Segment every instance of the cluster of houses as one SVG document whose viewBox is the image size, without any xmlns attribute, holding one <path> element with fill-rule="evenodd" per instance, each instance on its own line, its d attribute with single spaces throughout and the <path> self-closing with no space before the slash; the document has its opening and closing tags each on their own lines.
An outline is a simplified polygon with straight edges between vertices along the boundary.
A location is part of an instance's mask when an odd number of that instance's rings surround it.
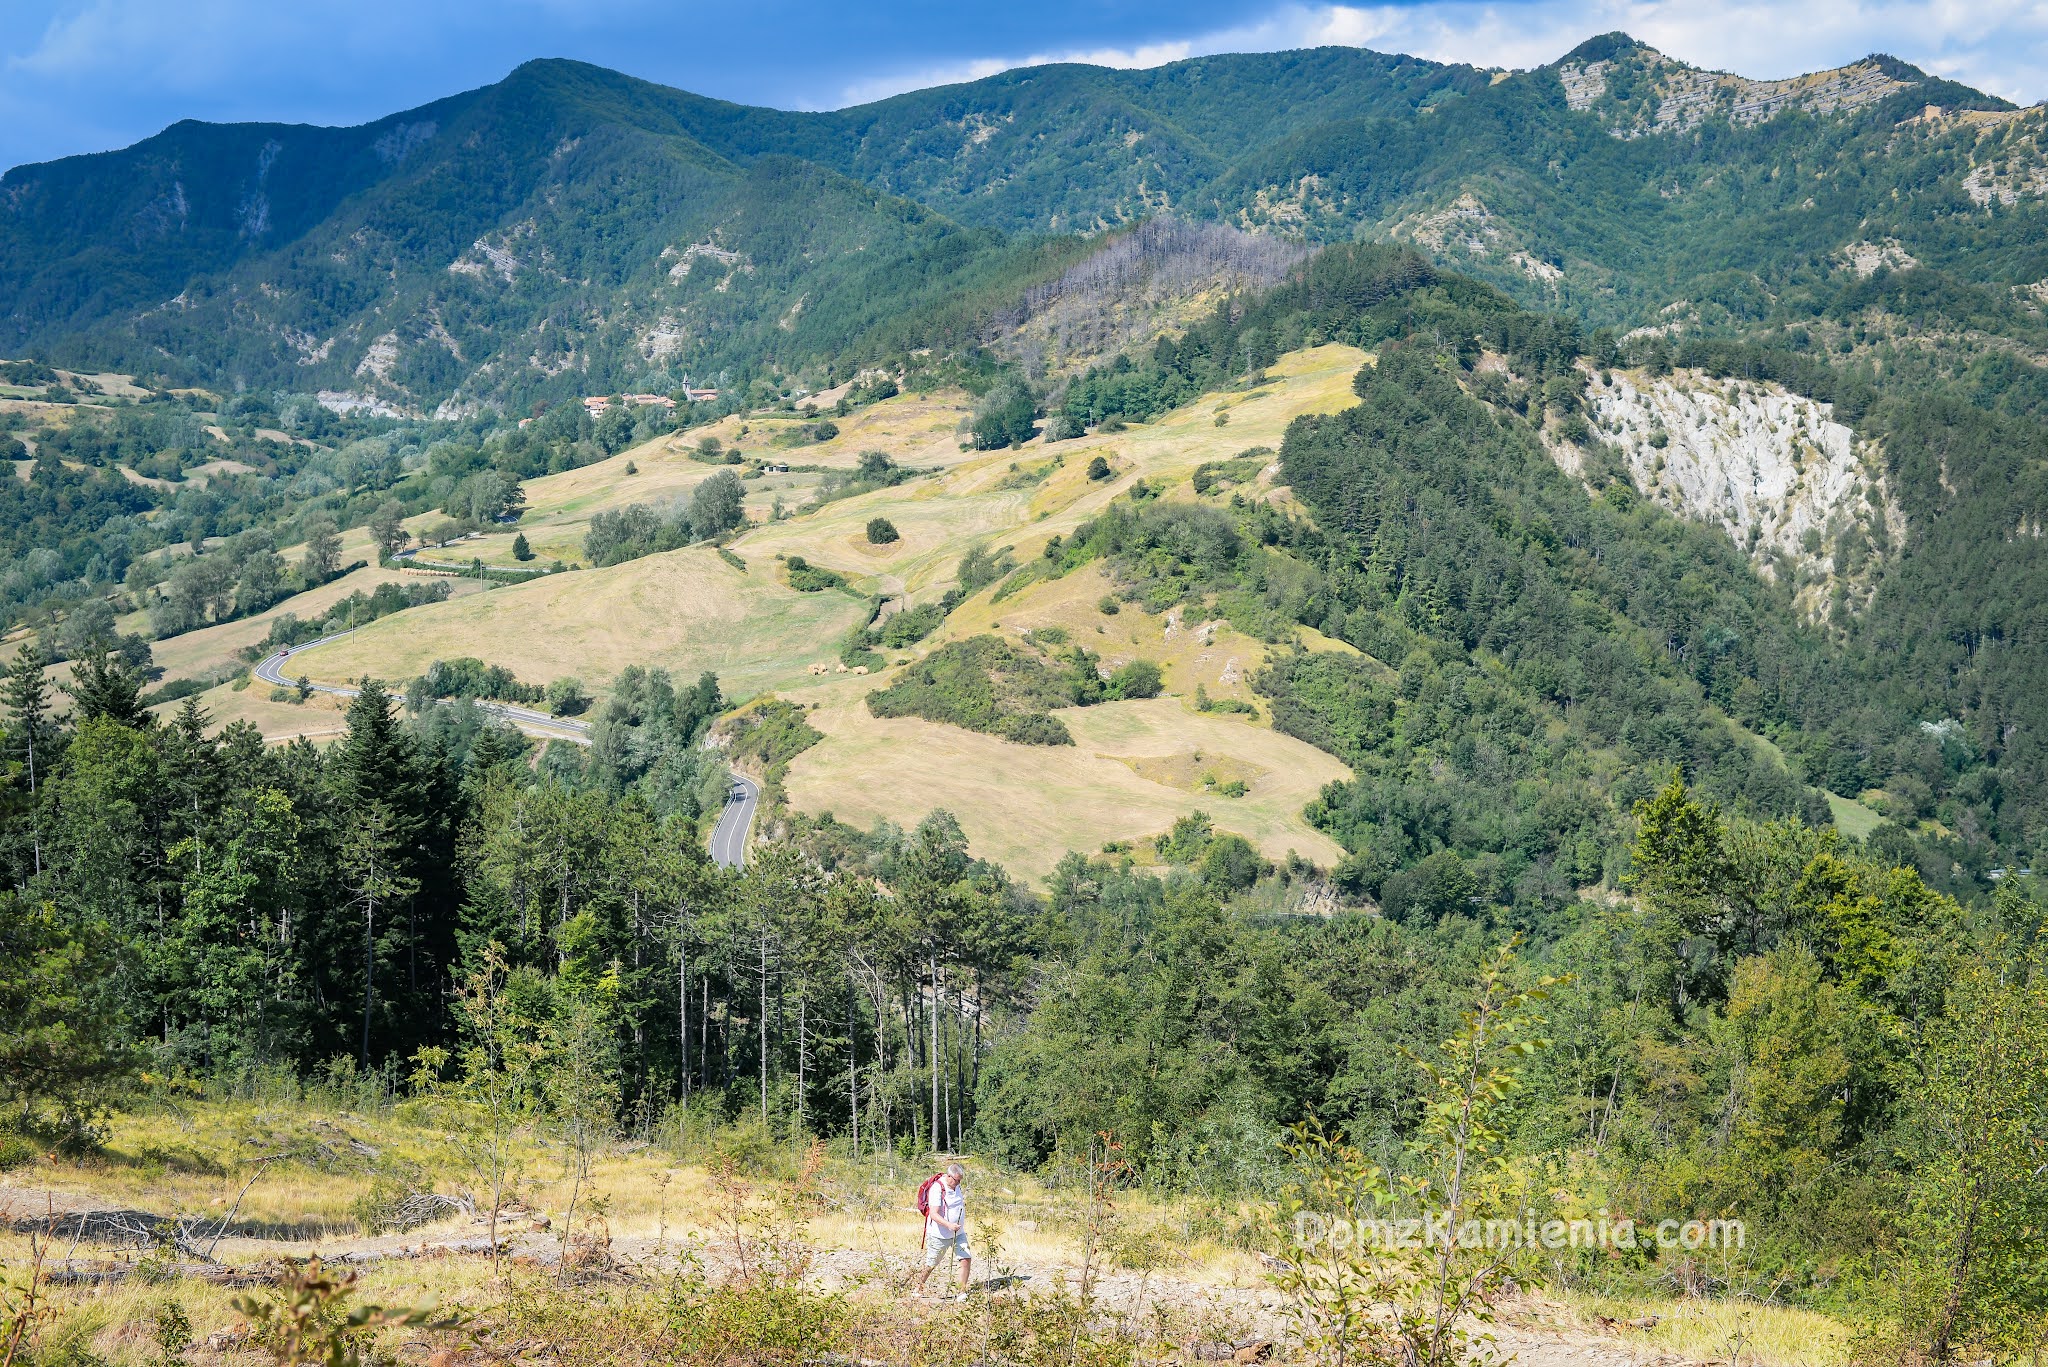
<svg viewBox="0 0 2048 1367">
<path fill-rule="evenodd" d="M 629 393 L 617 396 L 596 396 L 583 398 L 582 403 L 592 419 L 598 418 L 609 407 L 616 404 L 626 407 L 657 407 L 673 412 L 677 401 L 669 395 L 650 393 Z M 719 390 L 687 388 L 682 391 L 690 403 L 715 402 L 719 395 Z"/>
</svg>

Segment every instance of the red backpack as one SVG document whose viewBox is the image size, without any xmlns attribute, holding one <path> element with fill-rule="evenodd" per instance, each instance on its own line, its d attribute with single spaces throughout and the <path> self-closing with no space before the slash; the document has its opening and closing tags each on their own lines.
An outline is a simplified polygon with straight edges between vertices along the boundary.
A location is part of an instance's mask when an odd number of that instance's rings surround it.
<svg viewBox="0 0 2048 1367">
<path fill-rule="evenodd" d="M 933 1186 L 942 1180 L 943 1174 L 934 1174 L 923 1182 L 918 1189 L 916 1199 L 916 1207 L 920 1215 L 929 1219 L 930 1213 L 929 1192 Z"/>
</svg>

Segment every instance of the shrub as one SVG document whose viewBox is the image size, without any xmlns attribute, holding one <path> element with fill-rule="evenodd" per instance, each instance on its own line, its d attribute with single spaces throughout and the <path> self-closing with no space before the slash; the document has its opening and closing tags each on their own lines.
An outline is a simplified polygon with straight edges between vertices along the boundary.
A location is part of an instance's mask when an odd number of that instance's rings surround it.
<svg viewBox="0 0 2048 1367">
<path fill-rule="evenodd" d="M 1065 725 L 1048 712 L 1083 700 L 1082 684 L 1092 681 L 1092 668 L 1084 681 L 1081 667 L 1065 672 L 996 636 L 983 635 L 949 643 L 908 668 L 891 687 L 868 694 L 869 710 L 878 717 L 916 716 L 994 735 L 1022 744 L 1059 745 L 1074 743 Z"/>
<path fill-rule="evenodd" d="M 791 555 L 786 562 L 786 576 L 789 586 L 799 592 L 813 593 L 835 588 L 845 588 L 848 582 L 844 576 L 834 571 L 811 565 L 803 556 Z"/>
<path fill-rule="evenodd" d="M 1086 471 L 1087 478 L 1094 482 L 1110 478 L 1114 472 L 1104 456 L 1098 454 L 1091 459 Z"/>
<path fill-rule="evenodd" d="M 888 519 L 878 516 L 869 520 L 866 526 L 866 537 L 870 544 L 884 545 L 896 542 L 901 538 L 899 532 Z"/>
<path fill-rule="evenodd" d="M 511 552 L 515 560 L 522 563 L 530 561 L 535 558 L 534 554 L 527 539 L 522 532 L 516 535 L 511 548 Z"/>
<path fill-rule="evenodd" d="M 1143 659 L 1135 659 L 1116 670 L 1107 680 L 1107 696 L 1116 699 L 1142 699 L 1158 696 L 1162 687 L 1162 671 L 1156 663 Z"/>
<path fill-rule="evenodd" d="M 546 699 L 554 716 L 573 716 L 587 709 L 592 699 L 583 690 L 579 680 L 572 676 L 558 679 L 550 683 L 546 690 Z"/>
</svg>

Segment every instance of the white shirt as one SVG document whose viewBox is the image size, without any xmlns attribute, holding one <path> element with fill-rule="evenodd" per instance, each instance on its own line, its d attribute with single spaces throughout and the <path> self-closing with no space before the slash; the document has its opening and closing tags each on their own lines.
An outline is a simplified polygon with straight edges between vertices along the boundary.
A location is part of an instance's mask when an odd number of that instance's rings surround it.
<svg viewBox="0 0 2048 1367">
<path fill-rule="evenodd" d="M 964 1225 L 964 1186 L 956 1185 L 949 1187 L 943 1180 L 934 1186 L 928 1194 L 928 1206 L 932 1219 L 928 1224 L 928 1230 L 936 1229 L 942 1234 L 948 1233 L 944 1227 L 934 1222 L 941 1218 L 953 1227 L 953 1232 L 958 1232 Z"/>
</svg>

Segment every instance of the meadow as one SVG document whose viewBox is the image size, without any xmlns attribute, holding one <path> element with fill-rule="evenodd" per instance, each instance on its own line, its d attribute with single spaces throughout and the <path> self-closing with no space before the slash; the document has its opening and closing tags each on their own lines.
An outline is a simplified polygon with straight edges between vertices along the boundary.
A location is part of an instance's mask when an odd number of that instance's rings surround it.
<svg viewBox="0 0 2048 1367">
<path fill-rule="evenodd" d="M 510 1134 L 495 1257 L 474 1116 L 432 1101 L 395 1099 L 344 1069 L 307 1088 L 276 1077 L 237 1096 L 161 1087 L 112 1120 L 103 1149 L 86 1159 L 15 1156 L 0 1180 L 0 1276 L 18 1299 L 37 1278 L 32 1361 L 93 1359 L 126 1367 L 254 1361 L 268 1350 L 246 1311 L 311 1259 L 354 1279 L 355 1303 L 431 1309 L 450 1329 L 397 1326 L 377 1331 L 364 1361 L 583 1363 L 797 1361 L 827 1343 L 860 1342 L 881 1361 L 960 1361 L 962 1343 L 1007 1343 L 1006 1361 L 1132 1363 L 1226 1358 L 1240 1345 L 1256 1360 L 1300 1360 L 1266 1251 L 1277 1237 L 1270 1201 L 1158 1191 L 1073 1162 L 1026 1174 L 967 1159 L 974 1295 L 961 1302 L 909 1295 L 921 1227 L 913 1192 L 942 1157 L 862 1151 L 687 1112 L 592 1145 L 540 1124 Z M 1820 1314 L 1778 1306 L 1605 1295 L 1580 1285 L 1529 1286 L 1502 1304 L 1495 1353 L 1542 1367 L 1689 1362 L 1818 1367 L 1846 1360 L 1850 1327 Z M 731 1294 L 783 1318 L 737 1358 L 735 1344 L 763 1332 L 758 1324 L 718 1351 L 678 1343 L 676 1315 L 712 1313 Z M 1019 1329 L 1043 1336 L 1048 1315 L 1074 1333 L 1063 1345 L 1022 1346 Z M 110 1234 L 109 1221 L 159 1216 L 156 1239 Z M 424 1192 L 448 1199 L 436 1219 L 403 1213 Z M 182 1316 L 186 1344 L 165 1350 L 166 1308 Z"/>
<path fill-rule="evenodd" d="M 1093 567 L 997 598 L 998 587 L 972 594 L 928 640 L 887 654 L 892 667 L 968 634 L 1061 631 L 1114 666 L 1139 657 L 1165 672 L 1161 699 L 1072 712 L 1076 747 L 1023 747 L 931 722 L 870 717 L 862 699 L 889 675 L 854 677 L 838 669 L 839 644 L 879 597 L 914 607 L 952 588 L 960 560 L 978 546 L 1028 562 L 1142 482 L 1163 497 L 1191 499 L 1194 470 L 1257 446 L 1275 450 L 1294 417 L 1344 408 L 1363 352 L 1333 344 L 1283 356 L 1256 390 L 1212 397 L 1121 432 L 1000 451 L 962 452 L 956 429 L 968 410 L 962 394 L 899 395 L 855 411 L 832 440 L 792 449 L 771 444 L 784 419 L 751 416 L 644 443 L 588 467 L 531 481 L 521 530 L 541 563 L 576 560 L 590 517 L 604 509 L 684 497 L 718 468 L 693 457 L 704 437 L 785 463 L 848 470 L 869 450 L 919 474 L 903 483 L 811 505 L 817 472 L 767 473 L 746 482 L 750 525 L 718 551 L 707 544 L 477 592 L 403 612 L 295 657 L 294 667 L 319 680 L 413 678 L 438 659 L 474 656 L 536 684 L 571 675 L 600 699 L 626 666 L 661 667 L 680 679 L 713 670 L 729 698 L 776 694 L 807 708 L 824 739 L 792 765 L 787 791 L 795 809 L 855 823 L 913 825 L 935 807 L 955 811 L 979 849 L 1025 876 L 1040 877 L 1067 851 L 1145 840 L 1197 808 L 1277 861 L 1292 852 L 1326 865 L 1343 852 L 1300 815 L 1320 786 L 1349 772 L 1325 753 L 1271 731 L 1249 687 L 1270 649 L 1227 626 L 1126 606 L 1112 616 L 1100 607 L 1115 585 Z M 425 556 L 511 566 L 510 527 Z M 783 566 L 794 555 L 848 577 L 849 589 L 803 593 L 789 587 Z M 165 644 L 175 658 L 214 656 L 230 641 L 261 632 L 238 623 L 219 629 L 220 643 Z M 1254 707 L 1249 716 L 1195 712 L 1195 687 Z M 865 527 L 878 515 L 898 529 L 897 541 L 871 544 Z M 217 689 L 201 701 L 224 714 L 252 706 Z M 1254 498 L 1285 499 L 1266 473 L 1249 487 Z M 291 718 L 263 716 L 266 735 L 290 730 Z M 1236 780 L 1247 787 L 1242 797 L 1216 791 Z M 1109 473 L 1089 476 L 1099 456 Z"/>
</svg>

